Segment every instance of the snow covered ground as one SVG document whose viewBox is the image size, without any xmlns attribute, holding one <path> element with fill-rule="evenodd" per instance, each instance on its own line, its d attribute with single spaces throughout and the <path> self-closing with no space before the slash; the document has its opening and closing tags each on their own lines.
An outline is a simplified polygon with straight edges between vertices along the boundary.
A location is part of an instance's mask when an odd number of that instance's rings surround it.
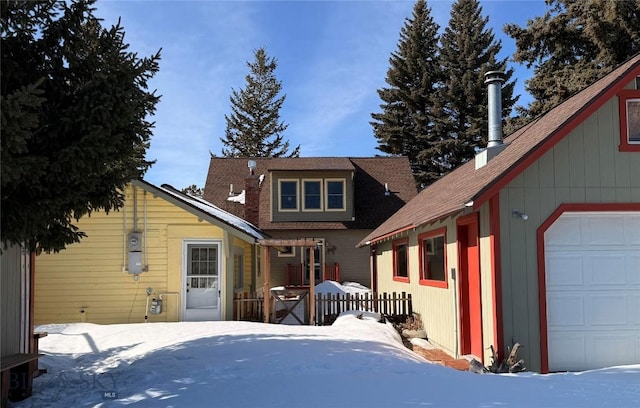
<svg viewBox="0 0 640 408">
<path fill-rule="evenodd" d="M 34 396 L 12 407 L 240 407 L 244 408 L 377 407 L 640 407 L 640 365 L 617 367 L 587 372 L 544 375 L 525 373 L 511 375 L 473 374 L 429 363 L 403 346 L 397 333 L 390 324 L 379 324 L 377 315 L 364 313 L 364 319 L 357 319 L 355 313 L 341 315 L 331 327 L 295 326 L 242 322 L 196 322 L 99 325 L 83 323 L 39 326 L 38 330 L 48 331 L 49 335 L 41 340 L 40 349 L 45 355 L 39 364 L 49 372 L 34 380 Z"/>
</svg>

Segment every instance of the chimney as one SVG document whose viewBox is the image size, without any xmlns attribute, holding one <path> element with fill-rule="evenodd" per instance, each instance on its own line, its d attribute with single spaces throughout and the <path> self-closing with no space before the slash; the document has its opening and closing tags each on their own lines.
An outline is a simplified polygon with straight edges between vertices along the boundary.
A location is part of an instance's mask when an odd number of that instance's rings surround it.
<svg viewBox="0 0 640 408">
<path fill-rule="evenodd" d="M 483 167 L 507 146 L 503 144 L 502 121 L 502 98 L 501 89 L 504 82 L 504 72 L 500 71 L 490 71 L 485 74 L 485 84 L 487 84 L 488 96 L 488 141 L 487 148 L 481 151 L 476 155 L 475 164 L 476 169 Z"/>
<path fill-rule="evenodd" d="M 260 186 L 259 179 L 255 174 L 256 164 L 256 160 L 248 160 L 249 174 L 245 179 L 245 220 L 249 222 L 255 226 L 259 226 L 259 206 Z"/>
</svg>

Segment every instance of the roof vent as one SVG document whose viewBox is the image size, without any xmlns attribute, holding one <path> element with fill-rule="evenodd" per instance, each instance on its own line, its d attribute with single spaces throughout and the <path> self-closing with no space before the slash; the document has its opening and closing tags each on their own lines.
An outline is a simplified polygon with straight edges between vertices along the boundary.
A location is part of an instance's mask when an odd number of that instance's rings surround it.
<svg viewBox="0 0 640 408">
<path fill-rule="evenodd" d="M 501 89 L 504 82 L 504 72 L 500 71 L 490 71 L 485 74 L 485 84 L 487 84 L 488 96 L 488 141 L 487 148 L 481 151 L 476 155 L 475 162 L 475 168 L 478 169 L 485 166 L 490 160 L 503 150 L 505 146 L 502 137 L 502 98 Z"/>
</svg>

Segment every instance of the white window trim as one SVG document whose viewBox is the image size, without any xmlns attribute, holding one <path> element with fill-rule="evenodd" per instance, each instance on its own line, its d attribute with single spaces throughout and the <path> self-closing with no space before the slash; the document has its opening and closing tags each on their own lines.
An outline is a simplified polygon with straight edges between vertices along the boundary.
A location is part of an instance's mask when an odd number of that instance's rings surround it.
<svg viewBox="0 0 640 408">
<path fill-rule="evenodd" d="M 640 103 L 640 98 L 629 98 L 625 100 L 626 104 L 625 117 L 626 120 L 627 134 L 626 136 L 628 145 L 629 144 L 640 144 L 640 140 L 631 140 L 630 122 L 629 113 L 630 109 L 629 107 L 630 103 Z"/>
<path fill-rule="evenodd" d="M 299 212 L 300 204 L 300 183 L 298 179 L 278 179 L 278 208 L 279 212 Z M 282 208 L 282 182 L 295 182 L 296 186 L 296 208 L 294 209 L 286 208 Z"/>
<path fill-rule="evenodd" d="M 302 195 L 301 193 L 302 211 L 305 212 L 322 212 L 324 208 L 324 186 L 323 179 L 319 178 L 320 179 L 302 179 L 301 183 L 302 185 Z M 306 182 L 318 182 L 320 185 L 320 204 L 319 208 L 305 208 L 306 196 L 305 186 Z"/>
<path fill-rule="evenodd" d="M 296 247 L 292 246 L 291 248 L 291 252 L 287 253 L 282 253 L 284 252 L 277 251 L 277 256 L 280 257 L 295 257 L 296 255 Z"/>
<path fill-rule="evenodd" d="M 346 211 L 346 178 L 328 178 L 324 180 L 324 188 L 325 194 L 324 192 L 325 202 L 325 212 L 342 212 Z M 328 182 L 342 182 L 342 199 L 343 197 L 342 204 L 342 208 L 328 208 L 329 198 L 328 193 L 329 195 Z"/>
</svg>

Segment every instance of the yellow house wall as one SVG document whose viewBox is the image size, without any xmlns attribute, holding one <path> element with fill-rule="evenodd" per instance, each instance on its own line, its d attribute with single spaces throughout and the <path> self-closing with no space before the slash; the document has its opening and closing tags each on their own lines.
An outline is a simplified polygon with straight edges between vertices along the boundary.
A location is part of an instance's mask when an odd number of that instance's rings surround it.
<svg viewBox="0 0 640 408">
<path fill-rule="evenodd" d="M 194 215 L 137 187 L 137 207 L 134 212 L 133 187 L 126 188 L 126 202 L 124 208 L 109 213 L 95 212 L 89 217 L 83 217 L 76 225 L 88 236 L 57 254 L 42 254 L 36 257 L 35 302 L 35 324 L 74 322 L 88 322 L 104 324 L 144 322 L 147 298 L 146 291 L 149 286 L 155 296 L 163 296 L 163 312 L 158 315 L 147 314 L 147 322 L 179 321 L 181 317 L 182 297 L 183 240 L 188 239 L 218 240 L 222 242 L 221 253 L 225 253 L 226 241 L 224 230 L 205 221 L 201 221 Z M 148 270 L 135 277 L 127 272 L 126 234 L 136 228 L 143 233 L 143 264 L 148 265 Z M 223 256 L 221 273 L 225 285 L 233 282 L 230 273 L 230 260 Z M 223 291 L 223 319 L 231 316 L 231 296 L 225 296 L 229 291 Z M 245 243 L 250 253 L 252 244 Z"/>
</svg>

